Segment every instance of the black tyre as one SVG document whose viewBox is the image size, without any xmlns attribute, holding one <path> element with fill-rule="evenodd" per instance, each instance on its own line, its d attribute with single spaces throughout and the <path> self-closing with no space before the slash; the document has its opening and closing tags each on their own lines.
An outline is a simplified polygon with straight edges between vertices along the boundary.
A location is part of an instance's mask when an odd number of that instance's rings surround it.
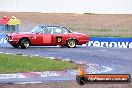
<svg viewBox="0 0 132 88">
<path fill-rule="evenodd" d="M 23 39 L 20 41 L 20 45 L 22 49 L 25 49 L 29 47 L 30 45 L 30 41 L 27 39 Z"/>
<path fill-rule="evenodd" d="M 76 82 L 81 85 L 82 85 L 86 83 L 86 81 L 85 77 L 79 76 L 77 77 L 76 78 Z"/>
<path fill-rule="evenodd" d="M 18 48 L 20 46 L 18 45 L 13 44 L 12 46 L 15 48 Z"/>
<path fill-rule="evenodd" d="M 78 42 L 74 39 L 70 39 L 66 42 L 68 43 L 66 44 L 68 48 L 75 48 L 77 43 Z"/>
</svg>

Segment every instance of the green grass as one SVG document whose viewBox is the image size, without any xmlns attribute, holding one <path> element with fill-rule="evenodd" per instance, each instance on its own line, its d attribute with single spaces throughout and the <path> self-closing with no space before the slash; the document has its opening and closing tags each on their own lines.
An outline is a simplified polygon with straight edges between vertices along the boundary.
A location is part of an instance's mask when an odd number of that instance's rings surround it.
<svg viewBox="0 0 132 88">
<path fill-rule="evenodd" d="M 108 29 L 102 28 L 103 29 L 98 29 L 94 28 L 96 29 L 89 29 L 91 28 L 87 29 L 90 31 L 97 32 L 112 32 L 112 29 Z"/>
<path fill-rule="evenodd" d="M 92 37 L 115 37 L 128 38 L 132 38 L 132 29 L 122 28 L 118 29 L 120 28 L 95 28 L 97 27 L 93 28 L 89 27 L 86 28 L 85 26 L 81 28 L 78 24 L 74 25 L 69 25 L 68 29 L 69 28 L 70 29 L 74 32 L 78 32 L 87 34 Z"/>
<path fill-rule="evenodd" d="M 115 35 L 109 34 L 103 35 L 93 34 L 89 36 L 94 37 L 113 37 L 117 38 L 115 37 L 126 38 L 132 38 L 132 35 L 126 35 L 128 36 L 122 35 Z"/>
<path fill-rule="evenodd" d="M 55 60 L 47 59 L 49 58 L 37 57 L 22 56 L 14 55 L 0 54 L 0 73 L 15 73 L 22 72 L 37 71 L 44 71 L 57 70 L 61 70 L 72 69 L 77 67 L 77 65 L 66 61 Z"/>
</svg>

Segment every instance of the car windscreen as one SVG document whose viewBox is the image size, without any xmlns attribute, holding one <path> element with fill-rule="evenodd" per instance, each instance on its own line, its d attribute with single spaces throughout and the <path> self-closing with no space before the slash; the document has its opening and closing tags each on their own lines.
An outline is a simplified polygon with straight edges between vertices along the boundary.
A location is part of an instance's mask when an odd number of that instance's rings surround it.
<svg viewBox="0 0 132 88">
<path fill-rule="evenodd" d="M 40 33 L 43 29 L 40 27 L 38 26 L 34 28 L 31 32 L 36 33 Z"/>
<path fill-rule="evenodd" d="M 72 33 L 73 32 L 69 29 L 65 27 L 63 27 L 64 30 L 65 28 L 68 33 Z"/>
</svg>

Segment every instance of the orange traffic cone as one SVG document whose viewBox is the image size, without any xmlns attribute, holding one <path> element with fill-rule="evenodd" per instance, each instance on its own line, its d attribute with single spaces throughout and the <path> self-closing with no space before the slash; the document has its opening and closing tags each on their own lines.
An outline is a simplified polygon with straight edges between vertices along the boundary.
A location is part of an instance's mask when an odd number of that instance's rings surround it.
<svg viewBox="0 0 132 88">
<path fill-rule="evenodd" d="M 80 77 L 81 76 L 85 76 L 86 72 L 83 66 L 80 66 L 78 69 Z"/>
</svg>

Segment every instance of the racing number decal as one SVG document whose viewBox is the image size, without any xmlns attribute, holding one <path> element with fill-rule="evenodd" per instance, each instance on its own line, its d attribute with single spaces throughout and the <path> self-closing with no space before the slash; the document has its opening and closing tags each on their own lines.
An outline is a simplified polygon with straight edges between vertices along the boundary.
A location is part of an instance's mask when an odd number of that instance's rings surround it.
<svg viewBox="0 0 132 88">
<path fill-rule="evenodd" d="M 62 43 L 62 36 L 56 36 L 56 43 Z"/>
</svg>

